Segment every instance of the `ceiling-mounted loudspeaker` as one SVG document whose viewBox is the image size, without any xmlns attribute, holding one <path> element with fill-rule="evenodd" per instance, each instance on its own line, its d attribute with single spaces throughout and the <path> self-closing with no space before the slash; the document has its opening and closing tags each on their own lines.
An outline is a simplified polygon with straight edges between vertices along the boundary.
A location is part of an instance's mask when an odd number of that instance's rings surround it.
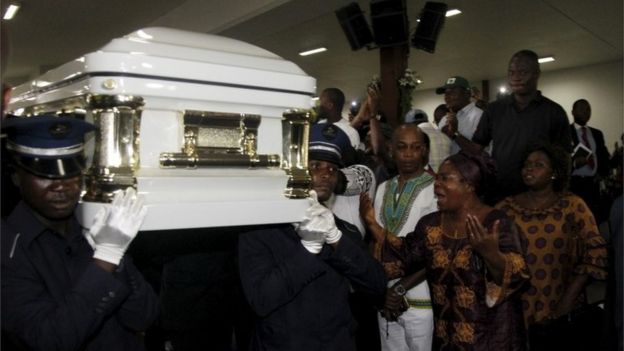
<svg viewBox="0 0 624 351">
<path fill-rule="evenodd" d="M 371 0 L 370 7 L 371 20 L 374 34 L 375 42 L 379 47 L 393 46 L 407 43 L 409 38 L 408 23 L 406 11 L 405 0 Z"/>
<path fill-rule="evenodd" d="M 373 42 L 373 37 L 368 24 L 359 6 L 356 2 L 353 2 L 348 5 L 335 11 L 337 17 L 342 29 L 348 40 L 352 50 L 357 50 Z"/>
<path fill-rule="evenodd" d="M 448 7 L 445 3 L 433 2 L 427 2 L 422 11 L 420 17 L 420 21 L 414 34 L 411 40 L 411 43 L 413 47 L 432 53 L 434 53 L 438 36 L 444 24 Z"/>
</svg>

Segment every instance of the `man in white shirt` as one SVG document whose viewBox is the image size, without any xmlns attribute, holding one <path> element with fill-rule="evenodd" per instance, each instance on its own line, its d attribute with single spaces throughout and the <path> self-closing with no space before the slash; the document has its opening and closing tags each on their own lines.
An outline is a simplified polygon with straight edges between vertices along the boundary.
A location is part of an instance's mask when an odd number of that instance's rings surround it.
<svg viewBox="0 0 624 351">
<path fill-rule="evenodd" d="M 341 115 L 345 101 L 344 93 L 339 88 L 326 88 L 321 94 L 319 98 L 318 119 L 318 123 L 327 123 L 334 124 L 346 133 L 354 149 L 358 149 L 360 144 L 360 138 L 356 129 L 351 126 L 349 120 Z"/>
<path fill-rule="evenodd" d="M 374 200 L 365 200 L 361 208 L 361 215 L 370 227 L 374 220 L 392 235 L 403 237 L 414 230 L 421 217 L 438 210 L 433 189 L 434 177 L 424 169 L 429 151 L 425 143 L 425 134 L 413 124 L 403 124 L 395 130 L 392 140 L 392 153 L 399 175 L 381 184 L 378 189 Z M 379 323 L 382 351 L 414 351 L 431 350 L 434 322 L 429 288 L 425 278 L 424 269 L 389 282 L 384 307 L 379 317 Z M 397 311 L 396 301 L 405 301 Z M 372 249 L 375 253 L 382 248 L 376 245 Z"/>
<path fill-rule="evenodd" d="M 454 76 L 447 79 L 444 85 L 436 89 L 436 94 L 444 94 L 444 99 L 449 111 L 445 117 L 443 117 L 439 124 L 439 129 L 447 135 L 453 141 L 451 147 L 451 155 L 459 152 L 461 148 L 454 140 L 459 135 L 471 140 L 483 113 L 480 108 L 476 107 L 475 103 L 471 102 L 471 87 L 469 83 L 465 78 L 458 76 Z M 456 128 L 448 128 L 449 123 Z"/>
</svg>

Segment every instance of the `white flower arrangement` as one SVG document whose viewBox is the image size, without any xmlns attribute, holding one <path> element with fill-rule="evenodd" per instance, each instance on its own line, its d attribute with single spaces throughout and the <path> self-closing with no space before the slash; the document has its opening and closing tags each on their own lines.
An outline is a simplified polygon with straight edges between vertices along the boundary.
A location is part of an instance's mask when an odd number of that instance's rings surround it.
<svg viewBox="0 0 624 351">
<path fill-rule="evenodd" d="M 398 80 L 399 86 L 403 88 L 413 89 L 420 83 L 420 79 L 418 78 L 417 77 L 415 72 L 408 68 L 407 68 L 404 73 L 402 77 Z"/>
<path fill-rule="evenodd" d="M 415 71 L 407 68 L 397 82 L 399 90 L 399 110 L 398 112 L 402 119 L 411 108 L 412 94 L 414 90 L 421 82 Z M 368 85 L 369 90 L 370 89 L 380 90 L 381 82 L 379 75 L 374 75 Z"/>
<path fill-rule="evenodd" d="M 373 75 L 368 85 L 368 88 L 371 88 L 375 90 L 379 90 L 381 85 L 381 81 L 379 76 L 377 75 Z"/>
<path fill-rule="evenodd" d="M 399 115 L 402 118 L 411 110 L 412 106 L 411 102 L 412 100 L 412 94 L 417 85 L 421 84 L 421 81 L 413 70 L 406 68 L 402 77 L 398 79 L 399 89 Z"/>
</svg>

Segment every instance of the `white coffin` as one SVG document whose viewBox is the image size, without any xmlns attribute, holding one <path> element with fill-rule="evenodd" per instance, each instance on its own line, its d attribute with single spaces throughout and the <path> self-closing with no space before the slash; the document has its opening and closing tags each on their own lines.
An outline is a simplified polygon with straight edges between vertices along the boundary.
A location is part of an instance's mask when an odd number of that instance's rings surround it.
<svg viewBox="0 0 624 351">
<path fill-rule="evenodd" d="M 278 168 L 215 167 L 192 169 L 163 169 L 158 162 L 162 152 L 180 152 L 184 144 L 183 115 L 188 110 L 261 115 L 257 141 L 257 154 L 282 154 L 282 114 L 289 109 L 310 109 L 315 91 L 315 81 L 294 64 L 258 47 L 229 38 L 164 28 L 146 28 L 114 40 L 102 48 L 52 70 L 33 80 L 14 89 L 8 111 L 18 115 L 59 111 L 66 100 L 89 95 L 115 95 L 141 97 L 144 103 L 140 126 L 139 166 L 135 173 L 137 190 L 146 200 L 149 212 L 141 230 L 157 230 L 293 222 L 300 220 L 307 205 L 306 199 L 289 199 L 284 194 L 288 177 L 285 170 Z M 88 227 L 95 211 L 106 204 L 83 201 L 78 211 L 83 224 Z"/>
</svg>

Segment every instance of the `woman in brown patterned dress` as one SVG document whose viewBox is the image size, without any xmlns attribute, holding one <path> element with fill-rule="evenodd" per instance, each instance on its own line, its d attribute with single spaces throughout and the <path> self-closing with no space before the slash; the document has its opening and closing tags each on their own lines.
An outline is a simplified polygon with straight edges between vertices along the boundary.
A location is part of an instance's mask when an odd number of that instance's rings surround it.
<svg viewBox="0 0 624 351">
<path fill-rule="evenodd" d="M 537 145 L 530 149 L 522 169 L 522 177 L 528 191 L 506 198 L 495 206 L 503 211 L 520 226 L 528 242 L 526 261 L 532 275 L 529 288 L 522 295 L 525 324 L 529 326 L 568 314 L 584 301 L 584 288 L 591 279 L 606 279 L 607 255 L 605 240 L 600 236 L 593 215 L 582 199 L 566 190 L 570 174 L 569 155 L 563 150 L 555 146 L 547 145 Z M 531 345 L 534 350 L 538 345 Z"/>
<path fill-rule="evenodd" d="M 387 232 L 365 211 L 365 219 L 374 236 L 374 245 L 382 245 L 378 259 L 382 262 L 390 279 L 400 277 L 425 267 L 427 278 L 431 288 L 435 325 L 433 350 L 525 350 L 525 334 L 522 321 L 521 306 L 517 290 L 528 278 L 528 270 L 526 266 L 520 238 L 515 226 L 505 214 L 484 204 L 480 198 L 487 184 L 491 184 L 493 172 L 488 158 L 460 152 L 447 158 L 441 165 L 434 184 L 439 211 L 423 217 L 416 226 L 415 231 L 402 238 Z M 363 210 L 371 204 L 363 203 Z"/>
</svg>

